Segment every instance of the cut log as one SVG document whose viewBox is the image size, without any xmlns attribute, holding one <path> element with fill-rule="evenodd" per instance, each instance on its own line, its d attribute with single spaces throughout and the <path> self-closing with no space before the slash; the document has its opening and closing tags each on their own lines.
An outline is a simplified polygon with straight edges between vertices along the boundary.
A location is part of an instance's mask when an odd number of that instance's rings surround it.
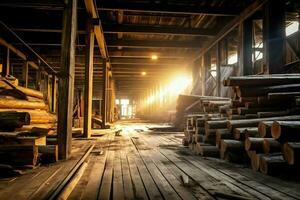
<svg viewBox="0 0 300 200">
<path fill-rule="evenodd" d="M 272 175 L 277 175 L 283 172 L 287 172 L 288 168 L 288 164 L 287 163 L 284 159 L 282 154 L 271 154 L 267 155 L 262 155 L 260 158 L 260 171 L 265 174 Z"/>
<path fill-rule="evenodd" d="M 15 131 L 27 131 L 32 133 L 36 135 L 42 135 L 46 132 L 48 132 L 49 135 L 50 130 L 54 130 L 56 126 L 54 125 L 56 124 L 33 124 L 31 125 L 24 125 L 23 127 L 15 129 L 17 130 Z M 42 132 L 42 134 L 39 133 Z"/>
<path fill-rule="evenodd" d="M 211 134 L 209 136 L 205 136 L 204 139 L 204 143 L 214 145 L 216 145 L 216 135 L 214 134 L 215 135 Z"/>
<path fill-rule="evenodd" d="M 251 166 L 252 170 L 257 171 L 259 170 L 260 164 L 260 157 L 264 154 L 258 154 L 254 151 L 252 151 L 250 159 L 251 159 Z"/>
<path fill-rule="evenodd" d="M 273 138 L 264 138 L 264 141 L 263 146 L 264 152 L 265 154 L 276 153 L 281 152 L 281 144 Z"/>
<path fill-rule="evenodd" d="M 240 153 L 240 152 L 244 151 L 244 143 L 240 141 L 227 139 L 223 139 L 222 141 L 221 139 L 221 143 L 220 154 L 222 159 L 224 159 L 226 151 L 227 152 Z"/>
<path fill-rule="evenodd" d="M 231 130 L 235 129 L 233 128 L 251 127 L 257 127 L 259 123 L 259 122 L 264 121 L 278 120 L 282 120 L 293 121 L 300 120 L 300 115 L 293 115 L 289 116 L 280 117 L 268 118 L 260 118 L 254 119 L 236 120 L 229 120 L 227 123 L 227 128 Z"/>
<path fill-rule="evenodd" d="M 281 108 L 272 107 L 266 108 L 268 107 L 262 108 L 253 108 L 239 107 L 238 109 L 238 113 L 239 115 L 254 114 L 258 114 L 256 113 L 261 112 L 274 111 L 279 109 Z"/>
<path fill-rule="evenodd" d="M 226 128 L 227 124 L 227 120 L 223 120 L 219 121 L 206 121 L 205 124 L 205 128 L 206 130 L 215 129 L 219 129 Z"/>
<path fill-rule="evenodd" d="M 198 148 L 198 154 L 205 157 L 211 157 L 218 158 L 220 157 L 220 153 L 219 149 L 215 146 L 211 145 L 204 145 L 200 144 Z"/>
<path fill-rule="evenodd" d="M 46 164 L 53 163 L 58 161 L 58 146 L 56 145 L 46 145 L 44 146 L 38 146 L 38 151 L 40 155 L 40 162 L 44 164 Z"/>
<path fill-rule="evenodd" d="M 38 150 L 37 146 L 31 146 L 33 145 L 28 146 L 24 145 L 13 145 L 11 146 L 0 146 L 0 163 L 2 164 L 6 164 L 14 166 L 18 166 L 29 165 L 34 166 L 37 164 L 38 158 Z"/>
<path fill-rule="evenodd" d="M 261 121 L 263 122 L 259 122 L 258 129 L 259 136 L 263 138 L 266 137 L 272 137 L 271 133 L 271 129 L 273 122 L 274 121 Z"/>
<path fill-rule="evenodd" d="M 268 93 L 268 99 L 271 100 L 290 100 L 294 99 L 295 96 L 300 96 L 300 92 L 282 92 L 280 93 Z"/>
<path fill-rule="evenodd" d="M 299 165 L 300 163 L 300 142 L 288 142 L 283 145 L 283 152 L 284 158 L 290 166 L 291 165 Z"/>
<path fill-rule="evenodd" d="M 44 136 L 39 137 L 29 136 L 18 136 L 14 138 L 13 137 L 7 138 L 0 138 L 0 143 L 2 146 L 19 145 L 46 145 L 46 137 Z"/>
<path fill-rule="evenodd" d="M 272 137 L 279 141 L 284 142 L 289 141 L 300 142 L 300 121 L 275 121 L 273 124 L 271 129 Z"/>
<path fill-rule="evenodd" d="M 256 137 L 258 134 L 258 128 L 254 127 L 246 127 L 242 128 L 237 128 L 233 129 L 233 131 L 234 139 L 239 140 L 244 140 L 248 137 Z"/>
<path fill-rule="evenodd" d="M 14 128 L 19 128 L 23 126 L 23 125 L 27 125 L 30 124 L 30 115 L 26 112 L 21 112 L 21 113 L 9 111 L 7 112 L 0 112 L 0 130 L 5 131 L 13 131 L 16 129 Z"/>
<path fill-rule="evenodd" d="M 40 99 L 43 99 L 43 93 L 39 92 L 39 91 L 28 88 L 22 87 L 23 86 L 14 85 L 7 83 L 10 82 L 4 79 L 3 78 L 0 82 L 0 88 L 7 89 L 7 90 L 14 89 L 19 91 L 26 95 L 26 96 L 33 97 Z"/>
<path fill-rule="evenodd" d="M 244 76 L 234 77 L 230 77 L 223 83 L 227 84 L 224 86 L 270 86 L 288 84 L 293 84 L 300 83 L 300 76 L 294 76 L 296 75 L 290 76 L 276 76 L 271 75 L 262 77 L 254 76 Z"/>
<path fill-rule="evenodd" d="M 275 86 L 257 87 L 238 87 L 237 90 L 237 96 L 240 97 L 250 97 L 265 96 L 269 93 L 289 92 L 298 92 L 300 89 L 300 84 L 291 84 L 289 85 L 279 85 Z"/>
<path fill-rule="evenodd" d="M 257 153 L 261 153 L 263 152 L 263 148 L 264 138 L 260 138 L 248 137 L 247 139 L 246 137 L 245 144 L 245 150 L 248 151 L 255 151 Z"/>
<path fill-rule="evenodd" d="M 237 128 L 233 129 L 233 133 L 234 139 L 239 140 L 245 140 L 245 134 L 244 134 L 246 129 L 250 127 L 246 127 L 244 128 Z"/>
<path fill-rule="evenodd" d="M 48 107 L 47 106 L 44 102 L 40 101 L 30 101 L 14 99 L 10 99 L 0 98 L 0 108 L 13 109 L 36 109 L 47 110 Z"/>
<path fill-rule="evenodd" d="M 53 123 L 54 123 L 58 120 L 57 119 L 56 115 L 50 113 L 45 110 L 41 110 L 23 109 L 0 109 L 0 113 L 3 112 L 13 111 L 14 112 L 25 112 L 29 113 L 30 117 L 30 123 L 33 124 Z"/>
<path fill-rule="evenodd" d="M 264 112 L 258 112 L 257 114 L 259 119 L 260 118 L 264 118 L 273 117 L 284 116 L 289 115 L 290 112 L 286 110 L 284 111 L 280 111 Z"/>
<path fill-rule="evenodd" d="M 221 145 L 221 140 L 224 139 L 233 139 L 233 134 L 227 129 L 218 129 L 216 132 L 216 145 L 219 149 Z"/>
</svg>

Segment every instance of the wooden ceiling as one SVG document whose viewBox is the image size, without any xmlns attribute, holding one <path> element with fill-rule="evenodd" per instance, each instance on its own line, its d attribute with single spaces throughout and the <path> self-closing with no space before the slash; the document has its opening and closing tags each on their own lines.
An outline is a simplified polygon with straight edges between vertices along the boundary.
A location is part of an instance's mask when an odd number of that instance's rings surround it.
<svg viewBox="0 0 300 200">
<path fill-rule="evenodd" d="M 97 0 L 96 3 L 103 29 L 111 63 L 113 75 L 119 94 L 129 94 L 140 91 L 158 81 L 163 79 L 171 73 L 183 69 L 187 66 L 190 57 L 200 50 L 207 42 L 212 40 L 222 27 L 247 7 L 253 0 L 169 0 Z M 60 58 L 63 0 L 46 0 L 42 1 L 28 0 L 1 0 L 0 5 L 1 20 L 13 30 L 51 65 L 58 70 L 60 66 Z M 75 79 L 77 84 L 82 84 L 84 79 L 85 41 L 85 24 L 87 20 L 87 13 L 83 0 L 78 0 L 78 34 L 77 38 Z M 94 82 L 100 82 L 102 71 L 101 67 L 102 63 L 97 45 L 96 44 L 94 63 Z M 12 40 L 10 42 L 22 49 L 22 45 Z M 158 55 L 158 60 L 151 60 L 151 55 Z M 146 76 L 141 76 L 142 71 L 148 72 Z"/>
</svg>

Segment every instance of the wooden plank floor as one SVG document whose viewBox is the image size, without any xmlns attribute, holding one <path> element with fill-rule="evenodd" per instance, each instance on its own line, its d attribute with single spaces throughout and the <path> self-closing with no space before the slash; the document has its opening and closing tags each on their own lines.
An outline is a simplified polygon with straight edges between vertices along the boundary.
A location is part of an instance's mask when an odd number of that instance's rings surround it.
<svg viewBox="0 0 300 200">
<path fill-rule="evenodd" d="M 239 195 L 246 199 L 300 199 L 300 182 L 296 181 L 290 181 L 263 175 L 242 166 L 228 163 L 218 159 L 209 159 L 191 154 L 189 149 L 183 147 L 181 144 L 182 133 L 170 133 L 149 131 L 146 127 L 157 126 L 159 124 L 121 122 L 116 125 L 122 129 L 121 136 L 116 136 L 112 133 L 107 134 L 94 140 L 84 141 L 80 141 L 83 146 L 89 144 L 95 144 L 93 151 L 87 159 L 88 165 L 82 177 L 69 197 L 69 199 L 104 199 L 182 199 L 225 199 L 218 196 L 219 193 Z M 6 180 L 0 181 L 0 199 L 38 199 L 36 195 L 39 194 L 42 200 L 46 196 L 40 194 L 52 192 L 51 185 L 60 180 L 64 173 L 60 173 L 63 168 L 66 172 L 71 167 L 72 163 L 65 162 L 54 166 L 39 168 L 34 174 L 24 178 L 22 177 L 10 181 Z M 188 177 L 189 183 L 184 185 L 182 181 L 182 177 Z M 25 189 L 21 186 L 26 183 Z M 13 192 L 18 191 L 19 195 Z M 78 149 L 78 153 L 83 150 Z M 31 181 L 26 181 L 29 177 Z M 11 192 L 12 196 L 8 196 Z"/>
</svg>

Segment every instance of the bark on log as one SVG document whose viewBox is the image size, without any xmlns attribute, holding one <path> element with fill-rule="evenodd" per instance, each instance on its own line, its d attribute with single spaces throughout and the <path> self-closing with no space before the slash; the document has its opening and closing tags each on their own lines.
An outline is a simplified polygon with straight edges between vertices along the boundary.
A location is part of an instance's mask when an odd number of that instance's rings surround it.
<svg viewBox="0 0 300 200">
<path fill-rule="evenodd" d="M 215 146 L 211 145 L 206 145 L 200 144 L 198 147 L 198 154 L 205 157 L 211 157 L 218 158 L 220 157 L 220 153 L 219 149 Z"/>
<path fill-rule="evenodd" d="M 294 99 L 295 96 L 300 96 L 300 92 L 283 92 L 279 93 L 268 93 L 268 99 L 271 100 L 281 100 L 279 101 L 286 100 L 290 100 Z"/>
<path fill-rule="evenodd" d="M 40 155 L 40 159 L 41 163 L 46 164 L 53 163 L 58 161 L 58 146 L 56 145 L 46 145 L 44 146 L 38 146 L 38 151 Z"/>
<path fill-rule="evenodd" d="M 264 138 L 258 138 L 248 137 L 245 141 L 245 150 L 248 151 L 255 151 L 257 153 L 262 153 L 264 149 L 263 148 Z"/>
<path fill-rule="evenodd" d="M 227 129 L 218 129 L 216 133 L 216 145 L 219 149 L 221 145 L 221 140 L 224 139 L 233 139 L 233 134 Z"/>
<path fill-rule="evenodd" d="M 259 112 L 266 112 L 275 111 L 279 109 L 282 109 L 280 108 L 273 107 L 265 108 L 251 108 L 241 107 L 239 108 L 238 109 L 238 114 L 240 115 L 253 114 L 257 114 Z"/>
<path fill-rule="evenodd" d="M 246 76 L 234 77 L 230 77 L 225 81 L 226 85 L 224 86 L 270 86 L 288 84 L 293 84 L 300 83 L 300 76 L 275 76 L 271 75 L 269 76 L 260 77 L 256 76 Z"/>
<path fill-rule="evenodd" d="M 244 151 L 244 143 L 240 141 L 227 139 L 223 139 L 222 141 L 221 139 L 221 143 L 220 154 L 222 159 L 224 159 L 225 155 L 225 152 L 236 152 L 238 153 Z"/>
<path fill-rule="evenodd" d="M 260 157 L 260 171 L 265 174 L 272 175 L 277 175 L 281 173 L 282 172 L 286 172 L 287 168 L 288 170 L 288 165 L 286 161 L 284 159 L 282 154 L 281 153 L 279 154 L 274 154 L 264 155 Z"/>
<path fill-rule="evenodd" d="M 23 125 L 27 125 L 30 124 L 30 115 L 26 112 L 17 112 L 10 111 L 6 112 L 0 112 L 0 130 L 5 131 L 13 131 L 17 128 L 19 128 L 23 126 Z"/>
<path fill-rule="evenodd" d="M 258 126 L 259 122 L 263 121 L 280 120 L 284 120 L 291 121 L 300 120 L 300 115 L 294 115 L 290 116 L 279 117 L 269 118 L 260 118 L 254 119 L 236 120 L 229 120 L 227 123 L 227 127 L 229 130 L 233 130 L 235 128 L 250 127 L 254 127 Z"/>
<path fill-rule="evenodd" d="M 13 109 L 36 109 L 47 110 L 48 107 L 47 106 L 44 102 L 40 101 L 30 101 L 22 100 L 12 99 L 8 99 L 0 98 L 0 108 Z"/>
<path fill-rule="evenodd" d="M 264 112 L 258 112 L 257 114 L 259 118 L 263 118 L 274 117 L 285 116 L 289 115 L 290 112 L 286 110 L 282 111 L 278 111 Z"/>
<path fill-rule="evenodd" d="M 298 92 L 300 89 L 300 84 L 291 84 L 289 85 L 281 85 L 275 86 L 257 87 L 241 87 L 237 88 L 237 96 L 240 97 L 250 97 L 265 96 L 269 93 L 289 92 Z"/>
<path fill-rule="evenodd" d="M 53 123 L 55 123 L 57 122 L 57 118 L 56 115 L 50 113 L 44 110 L 40 110 L 24 109 L 0 109 L 0 112 L 5 112 L 9 111 L 18 112 L 25 112 L 29 113 L 30 117 L 30 123 L 33 124 Z"/>
<path fill-rule="evenodd" d="M 272 137 L 277 140 L 283 142 L 291 141 L 296 142 L 300 142 L 300 121 L 274 121 L 271 129 Z"/>
<path fill-rule="evenodd" d="M 5 146 L 0 146 L 0 161 L 2 164 L 6 164 L 14 166 L 18 166 L 29 165 L 34 166 L 37 164 L 38 158 L 38 150 L 37 146 L 31 146 L 33 145 L 28 146 L 24 145 L 13 145 L 11 146 L 7 145 Z"/>
</svg>

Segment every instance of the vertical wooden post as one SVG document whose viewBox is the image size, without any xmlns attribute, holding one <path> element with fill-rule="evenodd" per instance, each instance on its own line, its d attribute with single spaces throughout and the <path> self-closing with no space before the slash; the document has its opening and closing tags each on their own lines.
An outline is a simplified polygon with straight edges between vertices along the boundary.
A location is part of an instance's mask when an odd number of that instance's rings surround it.
<svg viewBox="0 0 300 200">
<path fill-rule="evenodd" d="M 56 109 L 57 103 L 56 104 L 57 100 L 57 77 L 54 75 L 52 75 L 52 90 L 51 95 L 52 93 L 52 98 L 51 102 L 52 104 L 51 109 L 52 107 L 52 112 L 56 112 L 57 107 Z"/>
<path fill-rule="evenodd" d="M 9 48 L 4 47 L 2 48 L 3 50 L 3 60 L 2 67 L 1 76 L 4 77 L 10 73 L 9 67 L 10 69 L 10 52 Z"/>
<path fill-rule="evenodd" d="M 219 96 L 221 95 L 221 49 L 222 47 L 220 42 L 218 42 L 216 46 L 216 95 Z"/>
<path fill-rule="evenodd" d="M 264 53 L 265 63 L 268 69 L 268 73 L 271 74 L 284 73 L 285 58 L 286 60 L 285 51 L 285 8 L 284 10 L 285 5 L 285 1 L 281 0 L 271 0 L 266 3 L 265 8 L 264 20 L 263 25 L 264 49 Z"/>
<path fill-rule="evenodd" d="M 240 75 L 252 75 L 253 73 L 252 54 L 252 33 L 253 23 L 251 19 L 247 19 L 249 20 L 246 20 L 239 25 L 239 37 L 238 56 L 238 60 L 240 72 Z"/>
<path fill-rule="evenodd" d="M 36 90 L 40 91 L 41 89 L 41 72 L 38 68 L 36 71 Z"/>
<path fill-rule="evenodd" d="M 58 115 L 58 121 L 57 134 L 58 132 L 59 159 L 67 159 L 70 157 L 72 144 L 72 126 L 73 104 L 74 85 L 75 55 L 75 42 L 76 36 L 77 14 L 77 0 L 64 0 L 65 4 L 63 18 L 62 42 L 61 57 L 61 62 L 59 82 Z"/>
<path fill-rule="evenodd" d="M 93 65 L 94 45 L 94 29 L 90 21 L 88 21 L 87 24 L 87 29 L 86 46 L 85 75 L 85 81 L 84 102 L 84 125 L 83 129 L 84 137 L 88 137 L 87 138 L 91 136 L 92 111 L 92 107 L 93 87 Z"/>
<path fill-rule="evenodd" d="M 23 74 L 24 87 L 26 87 L 27 89 L 28 85 L 28 69 L 29 65 L 28 67 L 28 61 L 26 61 L 28 60 L 24 61 L 22 72 L 23 72 L 22 76 Z"/>
<path fill-rule="evenodd" d="M 104 129 L 106 127 L 107 111 L 107 78 L 108 78 L 107 74 L 108 76 L 107 63 L 106 59 L 103 59 L 103 65 L 102 63 L 103 67 L 102 74 L 103 84 L 103 88 L 101 109 L 102 123 L 102 128 Z"/>
<path fill-rule="evenodd" d="M 203 95 L 207 95 L 206 80 L 207 82 L 208 74 L 208 69 L 211 65 L 211 56 L 210 52 L 209 52 L 205 53 L 205 54 L 203 58 Z"/>
</svg>

